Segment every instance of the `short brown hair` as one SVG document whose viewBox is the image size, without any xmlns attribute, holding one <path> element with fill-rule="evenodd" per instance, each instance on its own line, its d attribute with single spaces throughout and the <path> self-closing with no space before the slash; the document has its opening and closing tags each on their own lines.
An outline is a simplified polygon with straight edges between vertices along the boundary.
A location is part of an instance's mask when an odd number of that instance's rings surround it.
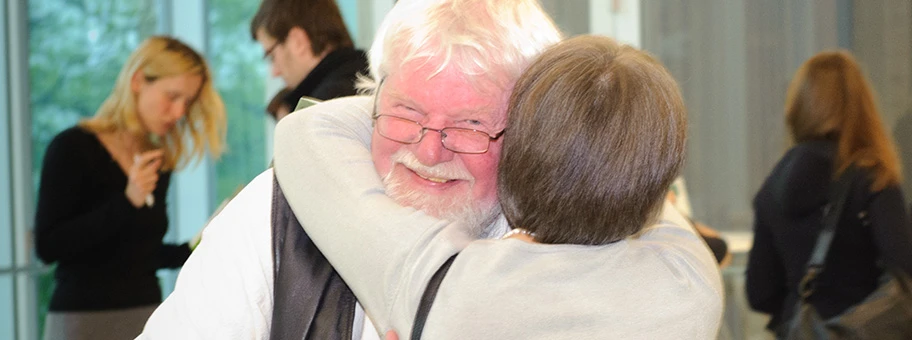
<svg viewBox="0 0 912 340">
<path fill-rule="evenodd" d="M 829 51 L 819 53 L 808 60 L 797 70 L 788 89 L 785 110 L 786 120 L 793 142 L 798 143 L 813 140 L 830 140 L 838 143 L 834 177 L 851 165 L 870 168 L 874 175 L 871 190 L 878 191 L 889 185 L 897 185 L 901 180 L 899 161 L 892 140 L 883 126 L 875 100 L 875 96 L 860 67 L 851 54 L 845 51 Z"/>
<path fill-rule="evenodd" d="M 334 0 L 263 0 L 257 12 L 251 21 L 250 30 L 252 39 L 256 40 L 258 29 L 263 28 L 266 33 L 280 42 L 285 41 L 290 30 L 295 27 L 303 28 L 311 42 L 313 53 L 317 56 L 330 46 L 337 48 L 347 48 L 353 46 L 352 40 L 343 20 L 339 8 Z"/>
<path fill-rule="evenodd" d="M 285 99 L 292 90 L 289 88 L 283 88 L 276 93 L 273 97 L 268 104 L 266 108 L 266 113 L 270 115 L 273 119 L 278 119 L 278 113 L 280 109 L 285 103 Z M 291 108 L 284 108 L 291 111 Z"/>
<path fill-rule="evenodd" d="M 599 245 L 617 241 L 636 233 L 656 216 L 667 189 L 683 165 L 686 134 L 686 110 L 676 83 L 664 67 L 647 53 L 605 37 L 579 36 L 560 43 L 546 50 L 519 79 L 512 93 L 499 171 L 498 193 L 504 214 L 512 227 L 526 229 L 535 233 L 537 242 Z"/>
</svg>

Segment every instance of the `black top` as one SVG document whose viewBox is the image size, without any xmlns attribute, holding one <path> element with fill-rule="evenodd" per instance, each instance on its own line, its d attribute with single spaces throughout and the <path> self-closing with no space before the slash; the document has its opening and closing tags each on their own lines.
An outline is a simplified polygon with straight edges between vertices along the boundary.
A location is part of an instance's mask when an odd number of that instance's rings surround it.
<svg viewBox="0 0 912 340">
<path fill-rule="evenodd" d="M 284 98 L 283 103 L 293 110 L 302 96 L 307 96 L 322 100 L 327 100 L 339 97 L 356 95 L 355 82 L 359 73 L 367 74 L 368 69 L 366 56 L 363 51 L 350 48 L 341 48 L 328 53 L 314 69 L 309 73 L 305 79 Z"/>
<path fill-rule="evenodd" d="M 817 141 L 799 144 L 787 152 L 764 183 L 753 202 L 755 211 L 754 242 L 748 261 L 746 287 L 748 300 L 753 309 L 772 315 L 767 328 L 774 330 L 791 318 L 797 299 L 797 289 L 822 225 L 823 210 L 831 183 L 836 146 L 833 142 Z M 882 270 L 877 261 L 912 274 L 912 230 L 899 186 L 890 186 L 878 192 L 871 192 L 871 173 L 863 169 L 864 174 L 860 179 L 853 182 L 826 260 L 826 267 L 818 279 L 815 291 L 809 300 L 823 318 L 835 316 L 862 300 L 876 289 Z"/>
<path fill-rule="evenodd" d="M 50 304 L 50 311 L 77 311 L 119 309 L 160 303 L 161 293 L 156 274 L 157 268 L 179 268 L 190 255 L 188 245 L 166 245 L 161 242 L 167 230 L 166 198 L 170 179 L 170 171 L 161 173 L 153 193 L 155 200 L 153 207 L 134 208 L 124 194 L 127 183 L 127 176 L 93 133 L 74 126 L 58 134 L 49 145 L 44 159 L 37 205 L 35 235 L 37 254 L 42 261 L 57 264 L 55 275 L 56 285 Z"/>
</svg>

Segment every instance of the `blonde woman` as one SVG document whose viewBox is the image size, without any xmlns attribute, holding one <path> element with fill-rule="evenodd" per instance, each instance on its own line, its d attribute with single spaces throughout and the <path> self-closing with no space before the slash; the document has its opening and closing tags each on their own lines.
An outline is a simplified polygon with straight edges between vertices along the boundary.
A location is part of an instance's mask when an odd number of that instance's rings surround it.
<svg viewBox="0 0 912 340">
<path fill-rule="evenodd" d="M 754 199 L 755 218 L 753 247 L 749 256 L 746 285 L 748 299 L 753 309 L 772 315 L 767 328 L 782 337 L 795 312 L 799 283 L 820 232 L 829 188 L 835 178 L 851 166 L 859 169 L 861 174 L 853 180 L 826 259 L 826 268 L 816 280 L 814 292 L 808 300 L 824 320 L 837 315 L 861 301 L 876 289 L 884 265 L 912 274 L 912 232 L 900 187 L 901 176 L 894 146 L 882 124 L 873 93 L 856 61 L 847 51 L 834 51 L 817 54 L 804 63 L 795 74 L 787 93 L 785 116 L 790 136 L 795 144 L 778 163 Z"/>
<path fill-rule="evenodd" d="M 190 254 L 191 246 L 162 244 L 168 225 L 166 202 L 171 173 L 208 152 L 216 158 L 222 152 L 225 129 L 224 105 L 213 86 L 209 68 L 201 55 L 185 44 L 173 38 L 157 36 L 144 41 L 125 63 L 111 93 L 93 117 L 58 134 L 48 147 L 42 169 L 36 217 L 35 239 L 38 258 L 47 263 L 56 263 L 55 285 L 45 326 L 45 339 L 131 339 L 140 333 L 146 320 L 161 300 L 161 292 L 156 275 L 156 269 L 180 267 Z"/>
</svg>

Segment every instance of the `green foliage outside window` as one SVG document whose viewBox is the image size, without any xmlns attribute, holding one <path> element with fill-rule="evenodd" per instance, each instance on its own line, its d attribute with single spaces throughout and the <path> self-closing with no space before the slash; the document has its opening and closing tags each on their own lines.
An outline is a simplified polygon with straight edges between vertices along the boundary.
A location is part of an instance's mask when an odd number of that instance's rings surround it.
<svg viewBox="0 0 912 340">
<path fill-rule="evenodd" d="M 225 103 L 228 117 L 228 150 L 216 164 L 216 204 L 232 194 L 240 187 L 245 185 L 257 175 L 266 169 L 268 158 L 265 154 L 265 124 L 267 124 L 265 110 L 265 71 L 266 65 L 262 58 L 261 48 L 249 36 L 249 22 L 259 5 L 259 1 L 239 0 L 210 0 L 208 16 L 208 57 L 213 68 L 215 84 Z"/>
</svg>

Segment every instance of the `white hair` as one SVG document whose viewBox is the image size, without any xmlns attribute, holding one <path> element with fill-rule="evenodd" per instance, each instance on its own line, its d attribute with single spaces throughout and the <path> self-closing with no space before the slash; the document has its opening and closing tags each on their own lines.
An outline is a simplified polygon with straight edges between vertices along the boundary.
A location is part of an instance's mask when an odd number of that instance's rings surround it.
<svg viewBox="0 0 912 340">
<path fill-rule="evenodd" d="M 506 90 L 510 89 L 528 65 L 545 49 L 561 40 L 562 35 L 552 20 L 544 11 L 536 0 L 400 0 L 386 16 L 379 28 L 369 53 L 371 80 L 362 77 L 358 86 L 365 93 L 374 93 L 380 80 L 395 72 L 407 62 L 418 60 L 435 64 L 436 70 L 432 76 L 452 66 L 470 80 L 479 76 Z"/>
</svg>

